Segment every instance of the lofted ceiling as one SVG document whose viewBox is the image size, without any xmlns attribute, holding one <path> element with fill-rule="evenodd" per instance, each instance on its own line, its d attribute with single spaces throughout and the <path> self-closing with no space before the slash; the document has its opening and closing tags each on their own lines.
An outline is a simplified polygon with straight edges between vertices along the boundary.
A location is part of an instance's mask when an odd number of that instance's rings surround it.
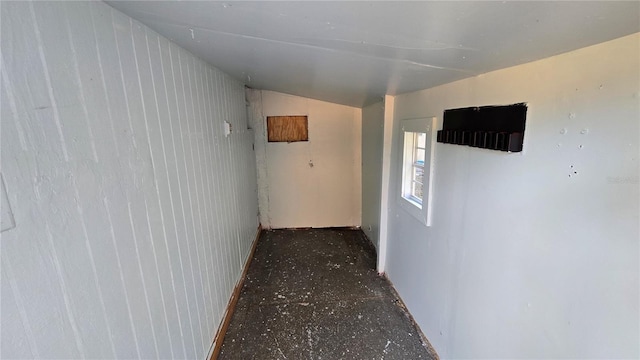
<svg viewBox="0 0 640 360">
<path fill-rule="evenodd" d="M 588 2 L 528 1 L 506 2 L 387 2 L 367 1 L 345 2 L 306 1 L 292 2 L 197 1 L 179 2 L 155 1 L 107 1 L 110 5 L 136 19 L 253 88 L 270 90 L 359 107 L 376 101 L 386 94 L 393 95 L 427 88 L 592 45 L 640 31 L 640 2 L 592 1 Z"/>
</svg>

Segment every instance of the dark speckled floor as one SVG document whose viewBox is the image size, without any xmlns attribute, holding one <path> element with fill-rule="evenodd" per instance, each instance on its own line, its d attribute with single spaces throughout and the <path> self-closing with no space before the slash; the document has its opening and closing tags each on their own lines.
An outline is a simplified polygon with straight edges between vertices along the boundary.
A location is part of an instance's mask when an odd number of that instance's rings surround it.
<svg viewBox="0 0 640 360">
<path fill-rule="evenodd" d="M 225 338 L 219 359 L 436 359 L 436 356 L 422 340 L 420 334 L 400 304 L 394 291 L 386 279 L 377 275 L 375 268 L 375 251 L 361 231 L 348 229 L 312 229 L 308 230 L 271 230 L 262 233 L 234 314 Z"/>
</svg>

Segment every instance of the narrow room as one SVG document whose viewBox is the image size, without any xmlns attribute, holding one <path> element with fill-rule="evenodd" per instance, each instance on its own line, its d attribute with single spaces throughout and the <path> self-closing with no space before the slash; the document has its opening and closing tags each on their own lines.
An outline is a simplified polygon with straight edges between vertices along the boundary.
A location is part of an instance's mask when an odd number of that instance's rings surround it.
<svg viewBox="0 0 640 360">
<path fill-rule="evenodd" d="M 0 8 L 0 359 L 464 359 L 558 358 L 637 359 L 640 354 L 640 1 L 505 2 L 279 1 L 0 1 Z"/>
</svg>

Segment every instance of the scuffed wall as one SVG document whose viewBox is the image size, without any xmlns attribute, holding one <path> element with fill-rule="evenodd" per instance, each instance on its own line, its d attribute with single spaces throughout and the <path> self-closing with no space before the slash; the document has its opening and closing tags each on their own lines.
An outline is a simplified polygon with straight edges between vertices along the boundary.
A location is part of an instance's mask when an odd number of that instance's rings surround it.
<svg viewBox="0 0 640 360">
<path fill-rule="evenodd" d="M 260 221 L 263 226 L 274 228 L 360 226 L 361 218 L 361 109 L 269 91 L 247 89 L 250 122 L 255 130 L 256 157 L 259 193 Z M 309 141 L 290 143 L 268 143 L 266 137 L 266 116 L 308 115 Z"/>
<path fill-rule="evenodd" d="M 1 358 L 206 358 L 257 228 L 256 178 L 252 131 L 247 130 L 243 85 L 138 23 L 101 2 L 2 2 L 0 6 L 2 63 L 1 169 L 16 227 L 1 233 Z M 222 133 L 225 119 L 234 126 L 229 138 Z"/>
<path fill-rule="evenodd" d="M 386 270 L 414 317 L 442 358 L 639 358 L 639 199 L 639 148 L 640 34 L 635 34 L 617 40 L 422 91 L 396 96 L 391 193 L 395 199 L 399 193 L 399 124 L 402 119 L 436 116 L 441 128 L 444 109 L 528 102 L 528 110 L 523 152 L 510 154 L 464 146 L 437 143 L 435 150 L 434 189 L 432 226 L 427 228 L 392 201 Z"/>
</svg>

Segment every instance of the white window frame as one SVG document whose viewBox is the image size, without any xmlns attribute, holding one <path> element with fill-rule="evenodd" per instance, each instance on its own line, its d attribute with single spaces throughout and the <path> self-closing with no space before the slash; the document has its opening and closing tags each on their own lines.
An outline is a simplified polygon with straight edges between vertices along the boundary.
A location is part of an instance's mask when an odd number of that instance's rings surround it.
<svg viewBox="0 0 640 360">
<path fill-rule="evenodd" d="M 414 184 L 418 184 L 423 185 L 423 195 L 424 193 L 424 179 L 421 183 L 414 178 L 414 169 L 422 169 L 424 175 L 424 164 L 419 164 L 416 158 L 419 150 L 425 151 L 425 157 L 426 155 L 426 149 L 419 146 L 417 138 L 423 132 L 412 132 L 404 131 L 404 149 L 403 160 L 402 183 L 402 197 L 415 206 L 422 209 L 423 199 L 415 195 L 414 194 Z"/>
<path fill-rule="evenodd" d="M 433 167 L 435 132 L 435 117 L 403 120 L 401 124 L 400 142 L 401 146 L 400 173 L 400 189 L 398 189 L 399 201 L 401 207 L 426 226 L 431 226 L 431 215 Z M 423 189 L 422 200 L 413 195 L 412 187 L 414 182 L 418 182 L 413 177 L 414 168 L 419 168 L 420 166 L 423 170 Z M 424 149 L 425 153 L 425 160 L 422 166 L 416 163 L 415 155 L 418 149 Z M 424 148 L 418 146 L 417 141 L 417 133 L 426 133 L 425 144 Z"/>
</svg>

